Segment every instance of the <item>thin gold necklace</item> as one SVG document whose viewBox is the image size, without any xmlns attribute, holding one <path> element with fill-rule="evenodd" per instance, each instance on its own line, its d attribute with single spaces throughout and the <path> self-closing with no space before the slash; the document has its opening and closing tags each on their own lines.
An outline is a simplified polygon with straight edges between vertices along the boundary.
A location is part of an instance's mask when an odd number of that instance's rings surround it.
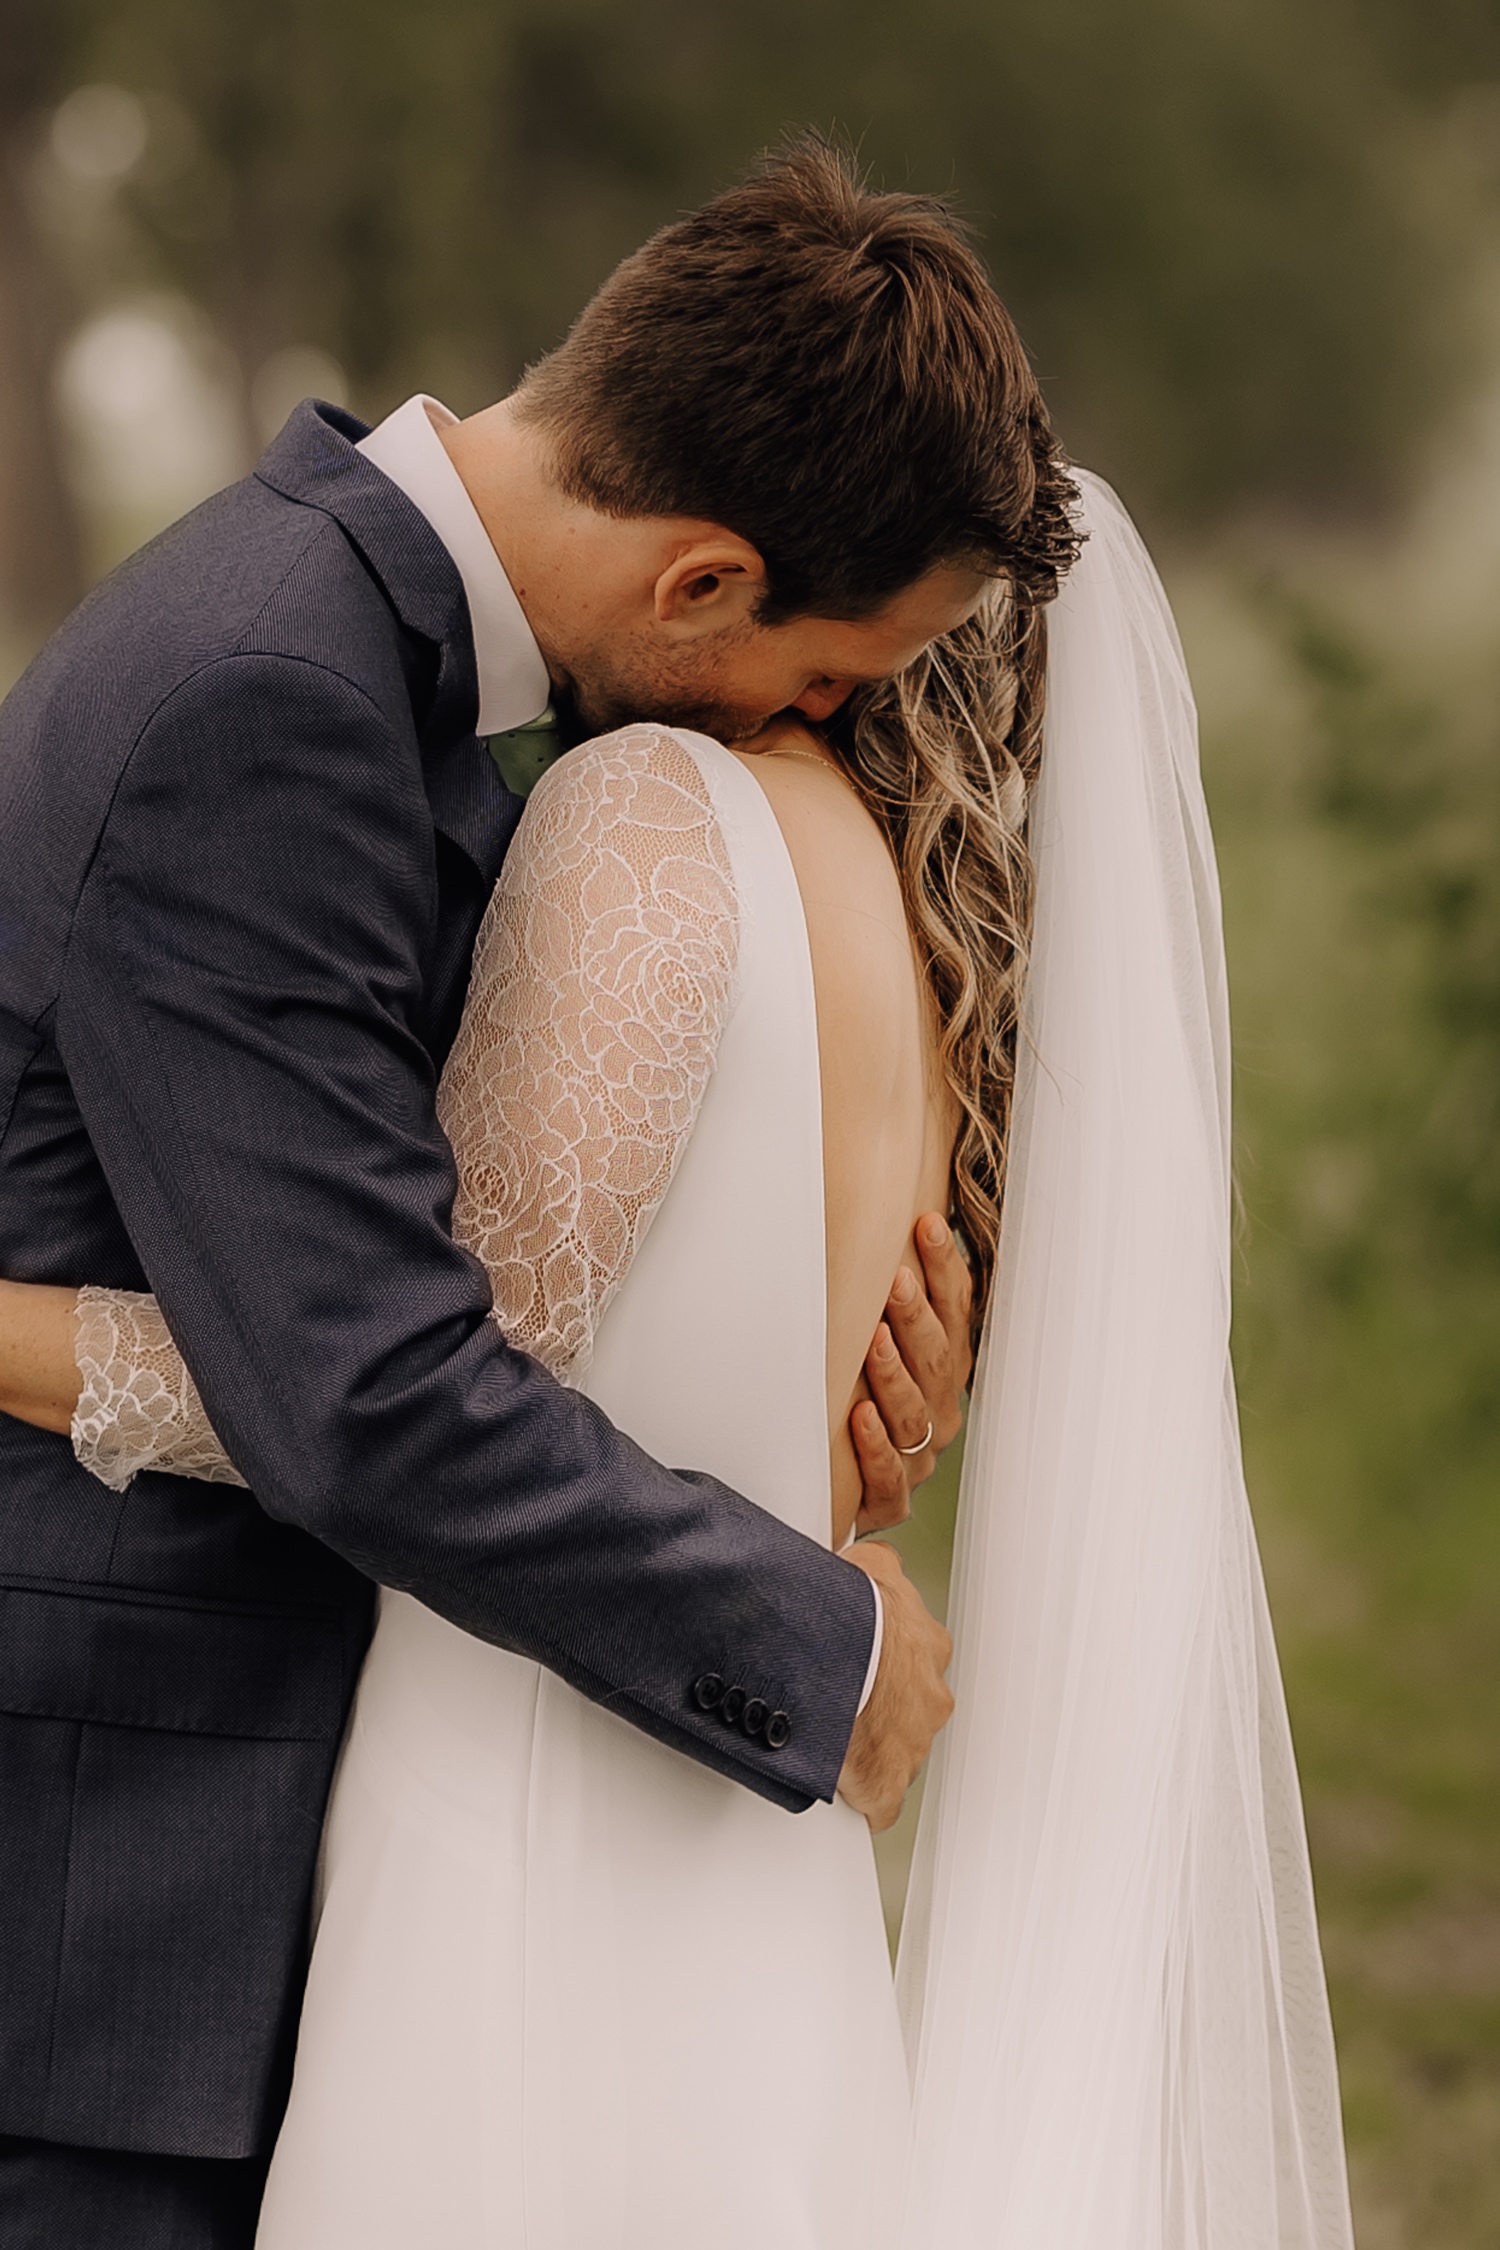
<svg viewBox="0 0 1500 2250">
<path fill-rule="evenodd" d="M 839 774 L 841 770 L 834 759 L 796 750 L 783 749 L 763 751 L 757 754 L 769 758 L 796 759 L 816 765 L 823 769 Z"/>
</svg>

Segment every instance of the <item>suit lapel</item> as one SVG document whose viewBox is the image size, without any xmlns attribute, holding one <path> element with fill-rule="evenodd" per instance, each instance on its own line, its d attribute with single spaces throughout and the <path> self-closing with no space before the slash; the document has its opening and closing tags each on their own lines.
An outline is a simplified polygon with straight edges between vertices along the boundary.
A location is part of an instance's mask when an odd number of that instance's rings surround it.
<svg viewBox="0 0 1500 2250">
<path fill-rule="evenodd" d="M 382 588 L 402 626 L 428 644 L 432 654 L 414 669 L 427 686 L 413 694 L 413 715 L 422 752 L 425 783 L 435 823 L 473 862 L 487 886 L 492 885 L 519 817 L 522 801 L 509 791 L 474 733 L 478 712 L 478 685 L 472 626 L 460 572 L 431 524 L 399 488 L 356 449 L 367 426 L 341 410 L 309 401 L 299 407 L 256 468 L 257 478 L 290 500 L 322 510 L 338 522 Z"/>
</svg>

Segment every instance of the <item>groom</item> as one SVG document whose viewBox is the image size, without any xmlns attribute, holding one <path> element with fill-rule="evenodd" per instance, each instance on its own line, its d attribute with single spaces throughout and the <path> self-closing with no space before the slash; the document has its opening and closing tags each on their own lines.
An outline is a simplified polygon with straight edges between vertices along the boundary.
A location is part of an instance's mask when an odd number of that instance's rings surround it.
<svg viewBox="0 0 1500 2250">
<path fill-rule="evenodd" d="M 496 1333 L 484 1274 L 449 1237 L 454 1165 L 434 1117 L 434 1082 L 457 1025 L 476 928 L 522 805 L 504 779 L 544 759 L 549 704 L 582 731 L 655 715 L 741 739 L 782 708 L 825 720 L 860 681 L 888 676 L 966 615 L 993 574 L 1024 575 L 1050 436 L 1016 336 L 968 246 L 937 206 L 868 192 L 819 146 L 776 162 L 630 258 L 516 395 L 465 423 L 415 399 L 373 433 L 333 409 L 304 405 L 252 476 L 167 533 L 94 594 L 45 651 L 0 714 L 0 1273 L 154 1289 L 249 1492 L 146 1473 L 120 1496 L 80 1472 L 65 1440 L 0 1418 L 0 2242 L 9 2250 L 221 2250 L 247 2243 L 290 2065 L 319 1823 L 371 1615 L 372 1581 L 405 1588 L 465 1630 L 538 1660 L 651 1734 L 795 1812 L 837 1788 L 883 1825 L 948 1711 L 945 1640 L 883 1547 L 836 1559 L 701 1473 L 658 1465 Z M 856 1418 L 869 1522 L 893 1521 L 955 1424 L 967 1357 L 963 1267 L 938 1221 L 924 1222 L 922 1281 L 901 1277 Z M 742 1683 L 777 1722 L 750 1733 L 715 1708 L 714 1681 Z M 725 1931 L 725 1944 L 776 1943 L 776 1931 Z"/>
</svg>

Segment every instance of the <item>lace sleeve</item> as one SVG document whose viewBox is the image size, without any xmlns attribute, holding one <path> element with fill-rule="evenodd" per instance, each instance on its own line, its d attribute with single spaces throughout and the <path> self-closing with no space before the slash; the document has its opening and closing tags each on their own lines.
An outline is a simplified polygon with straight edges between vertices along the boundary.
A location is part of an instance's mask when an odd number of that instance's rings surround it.
<svg viewBox="0 0 1500 2250">
<path fill-rule="evenodd" d="M 635 726 L 565 757 L 534 790 L 480 933 L 462 1027 L 439 1090 L 438 1112 L 458 1160 L 454 1236 L 486 1265 L 504 1334 L 557 1373 L 577 1378 L 586 1367 L 595 1328 L 660 1205 L 708 1084 L 738 961 L 738 918 L 730 862 L 705 781 L 690 752 L 663 730 Z M 80 1293 L 75 1353 L 84 1385 L 71 1429 L 82 1466 L 117 1491 L 143 1468 L 240 1485 L 153 1297 L 89 1287 Z"/>
<path fill-rule="evenodd" d="M 586 1368 L 595 1330 L 663 1199 L 710 1078 L 738 960 L 738 916 L 730 863 L 706 783 L 693 756 L 666 731 L 638 725 L 588 745 L 558 762 L 533 792 L 479 937 L 464 1021 L 439 1092 L 439 1115 L 456 1154 L 459 1178 L 453 1233 L 488 1269 L 496 1317 L 509 1340 L 575 1381 Z"/>
<path fill-rule="evenodd" d="M 71 1427 L 74 1451 L 81 1464 L 112 1490 L 123 1490 L 140 1470 L 153 1468 L 218 1483 L 245 1484 L 220 1443 L 153 1296 L 88 1287 L 79 1292 L 74 1351 L 83 1385 Z"/>
</svg>

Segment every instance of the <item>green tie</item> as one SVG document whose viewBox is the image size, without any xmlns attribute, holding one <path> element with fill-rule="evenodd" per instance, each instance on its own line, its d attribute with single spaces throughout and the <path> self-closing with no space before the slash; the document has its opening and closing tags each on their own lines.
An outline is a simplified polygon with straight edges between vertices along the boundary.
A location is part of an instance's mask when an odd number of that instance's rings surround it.
<svg viewBox="0 0 1500 2250">
<path fill-rule="evenodd" d="M 543 773 L 567 747 L 554 707 L 550 701 L 541 715 L 528 723 L 484 738 L 486 747 L 508 787 L 519 796 L 526 797 Z"/>
</svg>

